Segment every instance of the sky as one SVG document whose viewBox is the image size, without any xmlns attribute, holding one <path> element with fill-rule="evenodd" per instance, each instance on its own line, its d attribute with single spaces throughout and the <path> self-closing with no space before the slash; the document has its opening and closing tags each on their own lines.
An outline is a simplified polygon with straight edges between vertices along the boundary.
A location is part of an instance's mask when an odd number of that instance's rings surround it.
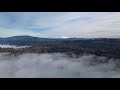
<svg viewBox="0 0 120 90">
<path fill-rule="evenodd" d="M 22 35 L 27 35 L 39 37 L 50 38 L 57 38 L 64 37 L 75 38 L 73 37 L 80 38 L 117 38 L 119 37 L 120 39 L 120 12 L 0 12 L 0 37 L 6 37 Z"/>
</svg>

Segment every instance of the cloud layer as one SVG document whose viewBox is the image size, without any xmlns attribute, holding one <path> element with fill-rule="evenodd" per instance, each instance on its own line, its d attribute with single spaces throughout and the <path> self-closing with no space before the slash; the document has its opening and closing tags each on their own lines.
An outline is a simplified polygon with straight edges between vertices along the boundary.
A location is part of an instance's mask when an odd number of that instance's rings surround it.
<svg viewBox="0 0 120 90">
<path fill-rule="evenodd" d="M 10 56 L 6 53 L 1 53 L 0 56 L 0 77 L 3 78 L 3 77 L 6 78 L 110 78 L 108 77 L 116 78 L 120 77 L 120 70 L 117 65 L 115 61 L 111 59 L 106 64 L 105 61 L 108 60 L 104 57 L 98 57 L 91 55 L 84 55 L 78 58 L 71 58 L 63 54 L 58 53 L 50 54 L 27 54 L 19 55 L 15 57 L 14 55 L 12 56 Z M 118 61 L 120 60 L 115 60 Z"/>
<path fill-rule="evenodd" d="M 86 38 L 101 37 L 119 37 L 120 33 L 120 13 L 118 12 L 0 12 L 0 35 L 1 37 L 5 37 L 19 35 L 29 35 L 41 37 L 45 37 L 54 38 L 63 36 L 70 37 L 82 37 Z"/>
<path fill-rule="evenodd" d="M 0 44 L 0 47 L 3 48 L 19 48 L 30 47 L 28 46 L 22 46 L 10 45 L 5 45 L 1 44 L 3 45 Z"/>
</svg>

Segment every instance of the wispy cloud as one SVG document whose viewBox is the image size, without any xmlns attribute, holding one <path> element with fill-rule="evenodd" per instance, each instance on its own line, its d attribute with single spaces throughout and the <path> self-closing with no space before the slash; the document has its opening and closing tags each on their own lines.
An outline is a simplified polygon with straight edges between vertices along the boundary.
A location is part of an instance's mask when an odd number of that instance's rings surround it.
<svg viewBox="0 0 120 90">
<path fill-rule="evenodd" d="M 22 35 L 20 34 L 35 35 L 41 37 L 51 37 L 49 38 L 56 37 L 66 36 L 69 37 L 88 37 L 86 38 L 98 37 L 102 36 L 103 37 L 110 36 L 108 37 L 118 36 L 118 34 L 120 34 L 120 13 L 118 12 L 0 12 L 0 36 L 3 37 L 3 36 L 6 37 L 14 35 Z M 10 33 L 11 32 L 13 33 Z M 103 33 L 100 33 L 101 32 Z"/>
</svg>

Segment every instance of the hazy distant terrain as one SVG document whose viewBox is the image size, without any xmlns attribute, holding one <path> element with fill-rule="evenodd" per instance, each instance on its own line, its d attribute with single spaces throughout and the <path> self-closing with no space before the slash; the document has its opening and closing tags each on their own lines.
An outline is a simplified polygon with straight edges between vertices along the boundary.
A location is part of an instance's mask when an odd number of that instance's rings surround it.
<svg viewBox="0 0 120 90">
<path fill-rule="evenodd" d="M 76 38 L 54 39 L 32 37 L 30 36 L 14 36 L 16 37 L 2 38 L 1 37 L 0 44 L 0 77 L 15 77 L 13 78 L 20 77 L 25 77 L 29 78 L 34 77 L 56 78 L 56 77 L 61 78 L 104 78 L 116 78 L 120 77 L 120 39 L 116 38 L 117 39 L 109 38 L 111 39 L 105 38 L 96 38 L 92 39 Z"/>
<path fill-rule="evenodd" d="M 80 38 L 66 38 L 68 39 L 60 38 L 41 38 L 29 36 L 13 36 L 15 37 L 3 38 L 0 40 L 0 44 L 9 45 L 10 47 L 6 49 L 2 48 L 0 48 L 0 52 L 4 52 L 17 53 L 49 53 L 56 53 L 54 52 L 63 53 L 71 53 L 78 54 L 83 54 L 85 53 L 99 56 L 103 56 L 111 58 L 119 58 L 120 60 L 120 39 L 118 38 L 94 38 L 90 39 Z M 13 47 L 17 47 L 18 49 L 15 49 L 11 47 L 12 44 Z M 19 47 L 23 47 L 21 48 L 19 49 Z"/>
</svg>

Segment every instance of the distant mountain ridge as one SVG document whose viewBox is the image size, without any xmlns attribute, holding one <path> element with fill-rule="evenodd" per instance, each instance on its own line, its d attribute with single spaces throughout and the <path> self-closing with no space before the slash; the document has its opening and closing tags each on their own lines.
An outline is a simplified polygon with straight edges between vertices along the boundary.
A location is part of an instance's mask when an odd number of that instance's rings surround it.
<svg viewBox="0 0 120 90">
<path fill-rule="evenodd" d="M 44 38 L 40 38 L 26 35 L 21 35 L 23 36 L 16 36 L 4 38 L 0 38 L 0 44 L 14 45 L 22 46 L 21 45 L 23 46 L 30 45 L 35 45 L 36 43 L 36 45 L 44 42 L 53 41 L 53 39 Z"/>
<path fill-rule="evenodd" d="M 36 37 L 25 35 L 21 35 L 23 36 L 19 36 L 7 37 L 7 39 L 18 39 L 31 38 L 38 38 Z"/>
<path fill-rule="evenodd" d="M 120 41 L 120 39 L 118 39 L 110 38 L 112 39 L 108 38 L 90 38 L 92 39 L 88 38 L 43 38 L 35 37 L 27 35 L 22 35 L 20 36 L 16 36 L 4 38 L 0 38 L 0 44 L 12 45 L 21 46 L 29 46 L 36 45 L 47 44 L 51 43 L 49 44 L 62 43 L 69 43 L 67 44 L 75 43 L 86 42 L 84 43 L 88 42 L 87 43 L 92 41 L 93 42 L 97 42 L 95 41 L 100 42 L 100 41 L 103 42 L 107 41 L 110 42 L 115 42 L 116 40 Z"/>
</svg>

